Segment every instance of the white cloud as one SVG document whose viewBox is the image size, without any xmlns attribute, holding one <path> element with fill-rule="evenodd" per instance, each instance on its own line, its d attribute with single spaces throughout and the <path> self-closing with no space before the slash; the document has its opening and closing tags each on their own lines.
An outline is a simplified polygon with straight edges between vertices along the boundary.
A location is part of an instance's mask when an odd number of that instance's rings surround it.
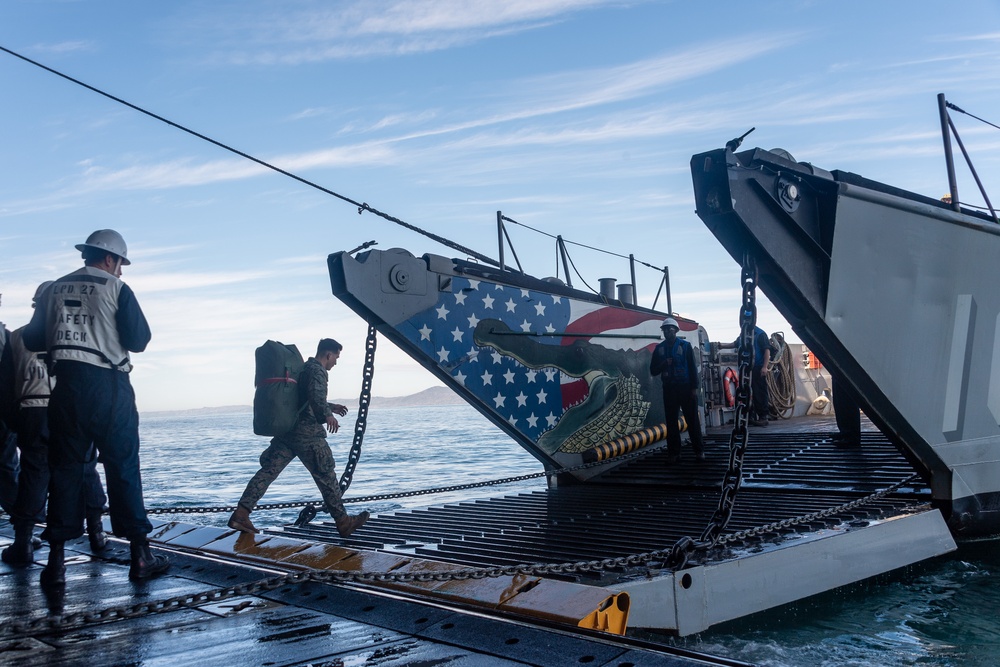
<svg viewBox="0 0 1000 667">
<path fill-rule="evenodd" d="M 217 30 L 231 37 L 230 43 L 236 45 L 221 58 L 235 64 L 292 65 L 338 59 L 353 59 L 440 51 L 503 35 L 537 29 L 568 18 L 577 13 L 602 7 L 625 6 L 620 0 L 522 0 L 499 2 L 488 0 L 455 0 L 445 3 L 434 3 L 417 0 L 365 0 L 334 5 L 314 3 L 312 7 L 296 12 L 283 7 L 280 13 L 257 12 L 258 21 L 216 26 Z M 255 45 L 254 50 L 246 50 L 245 45 L 248 41 Z"/>
</svg>

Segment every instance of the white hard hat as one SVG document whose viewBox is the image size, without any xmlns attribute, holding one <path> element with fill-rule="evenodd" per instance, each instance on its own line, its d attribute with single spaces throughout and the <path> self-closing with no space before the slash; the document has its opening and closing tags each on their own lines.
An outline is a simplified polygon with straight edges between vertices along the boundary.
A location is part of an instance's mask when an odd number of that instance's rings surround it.
<svg viewBox="0 0 1000 667">
<path fill-rule="evenodd" d="M 33 304 L 38 302 L 42 295 L 49 286 L 53 284 L 54 281 L 45 281 L 37 286 L 36 290 L 32 299 Z"/>
<path fill-rule="evenodd" d="M 122 258 L 122 265 L 129 265 L 130 261 L 127 258 L 127 248 L 124 240 L 120 233 L 114 230 L 108 229 L 94 231 L 83 244 L 79 244 L 75 246 L 77 250 L 84 251 L 85 248 L 89 247 L 112 253 Z"/>
<path fill-rule="evenodd" d="M 665 328 L 671 326 L 679 330 L 680 328 L 676 320 L 672 317 L 668 317 L 663 320 L 660 329 Z"/>
</svg>

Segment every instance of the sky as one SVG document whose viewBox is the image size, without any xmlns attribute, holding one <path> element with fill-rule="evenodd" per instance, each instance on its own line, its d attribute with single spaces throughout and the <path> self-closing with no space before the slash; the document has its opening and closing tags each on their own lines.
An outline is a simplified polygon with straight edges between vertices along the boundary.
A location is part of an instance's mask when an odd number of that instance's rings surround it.
<svg viewBox="0 0 1000 667">
<path fill-rule="evenodd" d="M 936 198 L 948 192 L 936 95 L 1000 126 L 1000 2 L 975 0 L 945 6 L 925 0 L 699 2 L 624 0 L 340 0 L 174 2 L 6 0 L 0 6 L 0 46 L 342 195 L 496 258 L 496 212 L 551 235 L 669 269 L 673 310 L 704 325 L 713 340 L 732 341 L 738 334 L 740 270 L 695 214 L 689 159 L 755 127 L 743 147 L 779 148 L 827 170 L 840 169 Z M 34 287 L 82 265 L 74 246 L 98 228 L 121 231 L 131 260 L 122 277 L 133 288 L 154 332 L 146 352 L 134 355 L 133 382 L 141 412 L 250 404 L 253 394 L 253 350 L 269 338 L 297 345 L 308 357 L 320 337 L 334 337 L 346 346 L 331 380 L 331 398 L 358 396 L 367 324 L 332 296 L 325 257 L 375 239 L 378 248 L 456 256 L 449 248 L 221 148 L 0 51 L 0 319 L 11 329 L 28 322 Z M 383 338 L 376 356 L 373 394 L 398 397 L 440 383 Z M 1000 131 L 965 115 L 952 116 L 988 193 L 1000 180 Z M 512 242 L 527 273 L 557 275 L 555 242 L 524 227 L 510 226 Z M 573 245 L 570 256 L 589 285 L 606 276 L 629 282 L 628 261 Z M 640 266 L 636 276 L 638 303 L 651 307 L 661 274 Z M 761 298 L 759 325 L 799 340 L 774 307 Z M 961 200 L 983 205 L 969 170 L 958 168 Z"/>
</svg>

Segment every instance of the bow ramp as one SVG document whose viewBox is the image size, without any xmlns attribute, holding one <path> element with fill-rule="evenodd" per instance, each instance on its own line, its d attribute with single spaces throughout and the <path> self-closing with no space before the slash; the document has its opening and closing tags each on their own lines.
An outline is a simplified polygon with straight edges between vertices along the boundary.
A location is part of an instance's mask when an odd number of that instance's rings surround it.
<svg viewBox="0 0 1000 667">
<path fill-rule="evenodd" d="M 761 288 L 811 350 L 854 391 L 866 413 L 929 481 L 935 505 L 943 512 L 952 531 L 959 537 L 991 536 L 1000 532 L 1000 299 L 995 258 L 1000 254 L 1000 226 L 983 214 L 841 171 L 828 171 L 795 161 L 787 152 L 756 149 L 735 153 L 729 147 L 693 156 L 691 163 L 698 215 L 737 262 L 748 252 L 756 260 Z"/>
<path fill-rule="evenodd" d="M 708 429 L 705 462 L 687 455 L 678 463 L 668 463 L 663 449 L 655 446 L 580 469 L 595 449 L 656 427 L 664 421 L 659 387 L 647 373 L 663 313 L 580 291 L 554 281 L 434 255 L 415 256 L 403 249 L 332 254 L 328 261 L 335 295 L 537 458 L 551 474 L 548 491 L 377 516 L 347 541 L 355 547 L 474 567 L 569 565 L 555 576 L 629 595 L 629 626 L 687 634 L 899 568 L 956 549 L 954 541 L 925 484 L 914 476 L 915 467 L 873 428 L 860 451 L 845 452 L 832 446 L 832 422 L 803 418 L 751 432 L 742 482 L 728 527 L 716 545 L 700 544 L 684 563 L 671 562 L 671 548 L 687 536 L 695 540 L 716 517 L 722 484 L 731 465 L 728 427 Z M 703 327 L 681 318 L 681 334 L 694 344 L 704 367 L 712 349 Z M 285 532 L 310 539 L 340 541 L 330 523 L 285 528 Z"/>
<path fill-rule="evenodd" d="M 335 295 L 552 470 L 581 463 L 593 448 L 664 424 L 664 415 L 657 379 L 650 376 L 648 370 L 653 348 L 661 340 L 660 325 L 666 314 L 568 287 L 556 279 L 543 279 L 434 255 L 415 257 L 403 249 L 363 252 L 356 258 L 342 252 L 331 255 L 328 261 Z M 708 338 L 696 322 L 679 317 L 680 335 L 698 346 Z M 580 471 L 576 476 L 585 477 L 594 471 Z"/>
</svg>

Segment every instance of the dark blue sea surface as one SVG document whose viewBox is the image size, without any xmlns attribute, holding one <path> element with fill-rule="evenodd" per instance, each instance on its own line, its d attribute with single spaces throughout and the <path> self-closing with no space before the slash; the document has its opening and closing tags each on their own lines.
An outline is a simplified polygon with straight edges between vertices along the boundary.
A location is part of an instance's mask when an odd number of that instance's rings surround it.
<svg viewBox="0 0 1000 667">
<path fill-rule="evenodd" d="M 653 634 L 642 637 L 705 652 L 767 666 L 1000 666 L 1000 542 L 985 542 L 963 548 L 958 552 L 849 587 L 729 623 L 691 637 L 679 638 Z M 467 405 L 372 410 L 360 460 L 347 498 L 456 485 L 540 472 L 542 465 Z M 252 434 L 252 415 L 248 408 L 222 412 L 143 414 L 141 425 L 143 481 L 149 508 L 220 506 L 235 506 L 269 439 Z M 506 485 L 347 506 L 353 512 L 363 508 L 376 513 L 544 489 L 544 477 Z M 294 460 L 261 501 L 266 504 L 320 499 L 310 475 Z M 353 412 L 341 420 L 340 433 L 329 437 L 340 473 L 351 445 L 354 423 Z M 253 519 L 260 528 L 293 522 L 299 509 L 254 512 Z M 223 525 L 229 514 L 167 515 L 191 523 Z"/>
</svg>

